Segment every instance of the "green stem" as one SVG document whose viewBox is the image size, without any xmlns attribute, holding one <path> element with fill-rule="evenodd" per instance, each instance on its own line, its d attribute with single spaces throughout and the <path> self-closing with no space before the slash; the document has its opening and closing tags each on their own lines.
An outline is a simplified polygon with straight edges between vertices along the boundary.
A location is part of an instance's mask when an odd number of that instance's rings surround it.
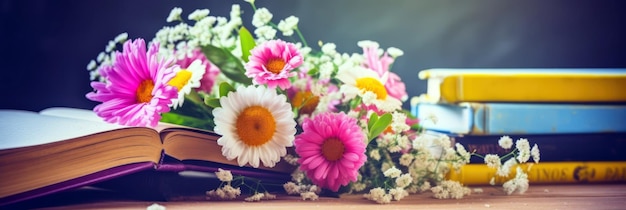
<svg viewBox="0 0 626 210">
<path fill-rule="evenodd" d="M 303 35 L 299 29 L 299 28 L 296 27 L 295 30 L 297 34 L 304 46 L 304 47 L 308 47 L 308 44 L 305 39 Z"/>
</svg>

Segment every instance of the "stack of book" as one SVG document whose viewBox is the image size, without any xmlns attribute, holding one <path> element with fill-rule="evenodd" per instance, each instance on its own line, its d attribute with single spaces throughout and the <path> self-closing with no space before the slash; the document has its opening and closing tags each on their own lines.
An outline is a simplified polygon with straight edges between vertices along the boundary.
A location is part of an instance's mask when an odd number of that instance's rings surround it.
<svg viewBox="0 0 626 210">
<path fill-rule="evenodd" d="M 531 145 L 537 144 L 541 152 L 541 161 L 531 167 L 528 173 L 530 183 L 579 183 L 626 182 L 626 108 L 626 69 L 427 69 L 419 72 L 420 79 L 427 81 L 427 93 L 412 100 L 411 107 L 412 113 L 422 120 L 420 125 L 427 130 L 444 133 L 453 137 L 455 141 L 464 145 L 468 151 L 483 154 L 497 154 L 502 155 L 511 151 L 502 148 L 497 144 L 501 136 L 510 136 L 514 141 L 520 138 L 527 138 Z M 460 174 L 453 175 L 466 185 L 477 185 L 488 184 L 496 170 L 488 169 L 483 160 L 473 156 L 470 163 L 462 168 Z"/>
</svg>

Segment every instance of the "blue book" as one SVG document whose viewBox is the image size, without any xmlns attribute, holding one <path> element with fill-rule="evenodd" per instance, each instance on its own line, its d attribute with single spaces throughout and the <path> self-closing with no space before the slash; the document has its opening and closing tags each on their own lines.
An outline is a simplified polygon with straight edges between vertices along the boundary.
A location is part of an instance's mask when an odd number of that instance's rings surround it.
<svg viewBox="0 0 626 210">
<path fill-rule="evenodd" d="M 526 134 L 554 134 L 577 133 L 607 133 L 626 132 L 626 105 L 620 104 L 552 104 L 530 103 L 466 103 L 455 104 L 435 103 L 415 103 L 411 105 L 411 112 L 420 119 L 420 123 L 425 129 L 449 133 L 476 135 L 503 135 Z"/>
</svg>

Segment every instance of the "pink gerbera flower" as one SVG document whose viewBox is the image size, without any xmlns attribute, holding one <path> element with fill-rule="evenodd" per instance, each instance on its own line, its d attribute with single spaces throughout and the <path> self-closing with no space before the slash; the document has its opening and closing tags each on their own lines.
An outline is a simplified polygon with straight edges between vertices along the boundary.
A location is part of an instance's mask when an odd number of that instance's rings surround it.
<svg viewBox="0 0 626 210">
<path fill-rule="evenodd" d="M 302 56 L 294 44 L 279 40 L 270 40 L 252 49 L 249 58 L 249 62 L 245 64 L 246 74 L 249 77 L 253 79 L 254 84 L 265 84 L 274 89 L 277 86 L 283 89 L 290 88 L 291 84 L 288 78 L 293 75 L 289 72 L 302 64 L 303 60 Z"/>
<path fill-rule="evenodd" d="M 176 62 L 181 68 L 185 69 L 189 67 L 194 60 L 200 60 L 202 65 L 206 66 L 206 70 L 200 82 L 200 87 L 197 89 L 206 93 L 211 93 L 212 89 L 215 84 L 216 79 L 220 72 L 219 68 L 208 60 L 202 51 L 198 49 L 194 49 L 188 54 L 186 53 L 183 57 L 178 59 Z"/>
<path fill-rule="evenodd" d="M 296 153 L 301 157 L 298 161 L 300 167 L 315 184 L 321 187 L 327 188 L 333 191 L 337 191 L 340 186 L 345 186 L 351 181 L 357 181 L 358 169 L 363 165 L 366 160 L 365 152 L 366 148 L 366 138 L 362 132 L 355 119 L 349 117 L 343 113 L 323 113 L 311 119 L 307 117 L 302 124 L 303 132 L 297 136 L 294 142 Z"/>
<path fill-rule="evenodd" d="M 123 52 L 116 52 L 114 63 L 100 68 L 99 72 L 105 80 L 104 82 L 92 82 L 91 86 L 96 90 L 85 95 L 88 99 L 102 103 L 94 107 L 94 111 L 107 122 L 116 123 L 131 126 L 148 126 L 155 127 L 161 117 L 160 114 L 169 111 L 172 99 L 178 98 L 177 88 L 166 84 L 167 82 L 176 75 L 174 71 L 173 60 L 159 59 L 158 54 L 159 47 L 157 43 L 153 43 L 146 52 L 145 40 L 141 39 L 126 41 L 123 46 Z"/>
</svg>

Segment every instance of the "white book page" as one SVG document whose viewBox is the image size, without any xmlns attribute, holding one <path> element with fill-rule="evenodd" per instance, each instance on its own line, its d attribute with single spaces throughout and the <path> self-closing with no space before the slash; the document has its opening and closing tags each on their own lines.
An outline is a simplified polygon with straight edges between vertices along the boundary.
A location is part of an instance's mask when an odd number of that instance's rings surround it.
<svg viewBox="0 0 626 210">
<path fill-rule="evenodd" d="M 49 143 L 87 135 L 126 127 L 120 125 L 112 124 L 101 121 L 92 121 L 79 118 L 69 118 L 18 110 L 0 110 L 0 149 L 6 149 L 37 145 Z"/>
</svg>

